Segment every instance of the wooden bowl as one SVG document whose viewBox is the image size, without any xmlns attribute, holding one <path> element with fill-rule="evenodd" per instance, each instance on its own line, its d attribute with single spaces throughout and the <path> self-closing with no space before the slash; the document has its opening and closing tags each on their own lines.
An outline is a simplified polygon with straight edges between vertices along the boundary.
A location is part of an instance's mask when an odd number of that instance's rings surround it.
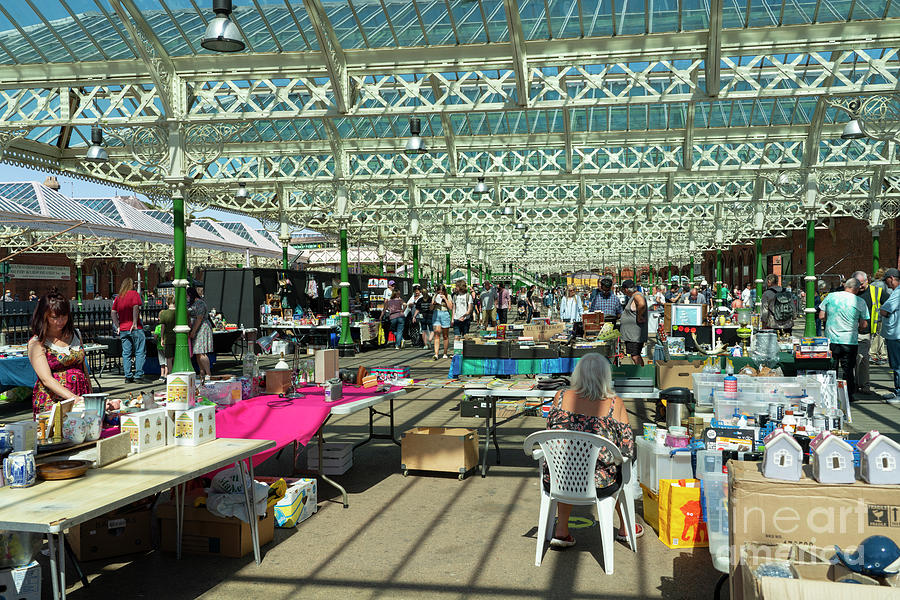
<svg viewBox="0 0 900 600">
<path fill-rule="evenodd" d="M 92 462 L 83 460 L 65 460 L 49 462 L 37 465 L 37 474 L 40 479 L 47 480 L 60 480 L 76 478 L 84 475 L 91 466 Z"/>
</svg>

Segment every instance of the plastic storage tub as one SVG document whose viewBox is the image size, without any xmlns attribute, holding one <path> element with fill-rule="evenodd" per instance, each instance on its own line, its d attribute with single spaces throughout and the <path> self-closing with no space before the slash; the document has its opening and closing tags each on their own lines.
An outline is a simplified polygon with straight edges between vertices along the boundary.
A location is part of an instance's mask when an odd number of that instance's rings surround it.
<svg viewBox="0 0 900 600">
<path fill-rule="evenodd" d="M 704 520 L 706 521 L 709 538 L 709 550 L 716 568 L 721 571 L 727 571 L 729 555 L 728 496 L 728 475 L 723 473 L 699 473 L 699 455 L 698 457 L 698 477 L 701 482 Z"/>
<path fill-rule="evenodd" d="M 733 397 L 728 397 L 724 391 L 716 391 L 714 395 L 715 418 L 720 421 L 740 415 L 754 416 L 761 413 L 769 414 L 769 404 L 773 403 L 780 404 L 786 404 L 785 398 L 779 394 L 751 392 L 739 392 Z"/>
<path fill-rule="evenodd" d="M 639 482 L 655 493 L 659 492 L 659 480 L 664 479 L 693 479 L 693 471 L 690 452 L 677 452 L 670 457 L 671 448 L 645 440 L 641 437 L 636 439 L 638 459 L 638 472 Z"/>
<path fill-rule="evenodd" d="M 709 473 L 714 474 L 722 474 L 723 460 L 723 452 L 720 450 L 698 450 L 696 453 L 696 474 L 697 478 L 701 478 L 705 474 Z"/>
<path fill-rule="evenodd" d="M 822 391 L 822 384 L 814 377 L 754 377 L 736 374 L 739 393 L 769 394 L 798 398 L 805 395 L 812 399 L 817 405 L 822 406 L 824 399 Z M 724 374 L 708 373 L 696 373 L 692 375 L 694 396 L 697 404 L 703 406 L 712 406 L 716 395 L 724 392 Z"/>
</svg>

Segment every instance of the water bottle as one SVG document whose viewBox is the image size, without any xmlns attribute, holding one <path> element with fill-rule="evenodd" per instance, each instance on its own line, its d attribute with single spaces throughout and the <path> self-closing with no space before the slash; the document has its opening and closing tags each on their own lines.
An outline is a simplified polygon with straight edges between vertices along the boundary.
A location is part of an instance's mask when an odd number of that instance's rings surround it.
<svg viewBox="0 0 900 600">
<path fill-rule="evenodd" d="M 257 358 L 254 352 L 247 350 L 244 355 L 242 375 L 246 377 L 253 377 L 257 375 Z"/>
</svg>

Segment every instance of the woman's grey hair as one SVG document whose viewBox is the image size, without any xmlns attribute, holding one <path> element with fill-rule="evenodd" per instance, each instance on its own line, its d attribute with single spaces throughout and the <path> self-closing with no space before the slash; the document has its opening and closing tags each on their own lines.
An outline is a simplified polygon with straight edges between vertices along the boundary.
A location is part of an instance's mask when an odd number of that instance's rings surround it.
<svg viewBox="0 0 900 600">
<path fill-rule="evenodd" d="M 578 362 L 571 377 L 571 386 L 577 395 L 590 400 L 599 401 L 611 395 L 613 390 L 611 370 L 611 366 L 607 358 L 598 353 L 591 352 L 585 355 Z"/>
</svg>

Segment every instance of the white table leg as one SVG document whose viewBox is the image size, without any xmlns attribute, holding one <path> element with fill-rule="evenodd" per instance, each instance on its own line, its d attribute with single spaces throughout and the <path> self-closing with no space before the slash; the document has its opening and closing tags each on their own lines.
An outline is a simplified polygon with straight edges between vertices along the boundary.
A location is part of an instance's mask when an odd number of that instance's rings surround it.
<svg viewBox="0 0 900 600">
<path fill-rule="evenodd" d="M 55 534 L 49 533 L 48 536 L 49 553 L 50 561 L 50 569 L 52 592 L 52 596 L 55 600 L 59 600 L 59 569 L 58 569 L 55 539 Z"/>
<path fill-rule="evenodd" d="M 58 563 L 60 583 L 60 596 L 61 600 L 66 600 L 66 566 L 65 543 L 64 532 L 61 531 L 58 535 L 57 544 L 57 550 L 59 554 Z"/>
<path fill-rule="evenodd" d="M 247 511 L 254 552 L 254 558 L 258 566 L 261 562 L 258 533 L 258 520 L 255 514 L 252 486 L 253 482 L 246 470 L 243 461 L 237 461 L 236 466 L 239 470 L 243 484 L 245 497 L 245 504 Z"/>
<path fill-rule="evenodd" d="M 251 529 L 256 557 L 258 566 L 261 562 L 261 553 L 259 541 L 259 521 L 256 517 L 251 520 Z M 251 485 L 251 491 L 254 481 L 254 470 L 252 462 L 253 458 L 250 457 L 247 459 L 249 471 L 249 478 Z M 251 500 L 253 499 L 251 495 Z"/>
</svg>

